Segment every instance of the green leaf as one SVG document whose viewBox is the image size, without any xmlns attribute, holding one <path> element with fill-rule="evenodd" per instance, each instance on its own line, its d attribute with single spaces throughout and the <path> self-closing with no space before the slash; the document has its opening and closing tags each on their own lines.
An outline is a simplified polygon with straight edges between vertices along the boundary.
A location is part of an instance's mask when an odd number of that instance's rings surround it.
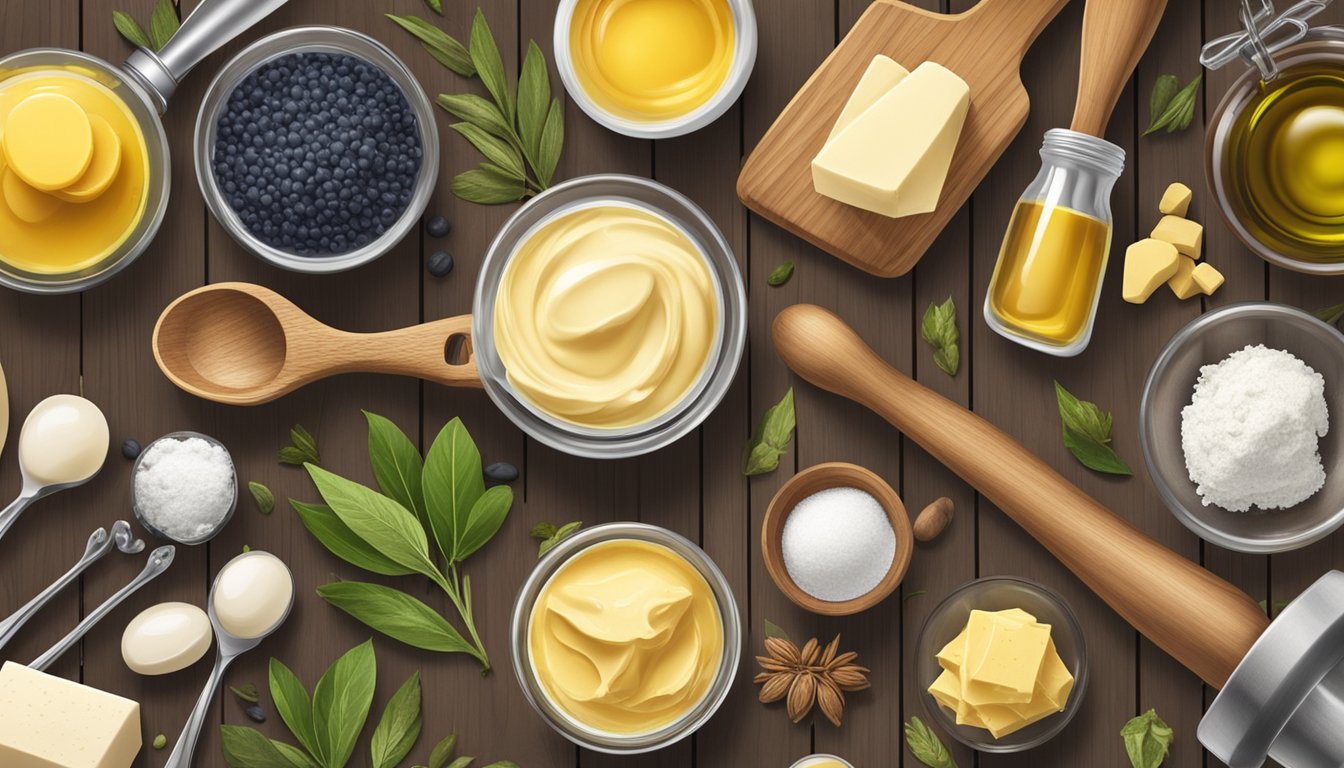
<svg viewBox="0 0 1344 768">
<path fill-rule="evenodd" d="M 769 620 L 763 619 L 763 633 L 765 637 L 771 637 L 785 640 L 789 640 L 788 634 L 780 627 Z"/>
<path fill-rule="evenodd" d="M 501 56 L 483 12 L 478 8 L 474 17 L 469 39 L 469 50 L 472 61 L 483 84 L 499 106 L 507 121 L 512 124 L 515 118 L 515 110 L 514 97 L 505 72 Z"/>
<path fill-rule="evenodd" d="M 546 522 L 542 522 L 535 525 L 528 534 L 533 538 L 544 540 L 548 539 L 555 535 L 557 529 L 555 525 Z"/>
<path fill-rule="evenodd" d="M 951 296 L 941 304 L 930 304 L 923 317 L 921 328 L 921 335 L 924 341 L 934 348 L 934 363 L 949 376 L 955 376 L 959 368 L 959 332 L 956 321 L 956 307 Z"/>
<path fill-rule="evenodd" d="M 525 174 L 523 159 L 518 150 L 513 145 L 470 123 L 454 123 L 449 127 L 464 137 L 484 156 L 487 161 L 500 167 L 511 177 L 523 178 Z"/>
<path fill-rule="evenodd" d="M 1315 317 L 1328 324 L 1338 326 L 1341 320 L 1344 319 L 1344 304 L 1338 304 L 1332 306 L 1317 310 L 1313 313 Z"/>
<path fill-rule="evenodd" d="M 462 542 L 474 504 L 485 492 L 481 458 L 478 449 L 460 418 L 454 418 L 444 426 L 432 444 L 426 457 L 423 482 L 425 499 L 432 530 L 445 558 L 451 563 L 460 561 Z"/>
<path fill-rule="evenodd" d="M 1065 446 L 1082 464 L 1098 472 L 1121 475 L 1132 475 L 1132 471 L 1110 445 L 1113 417 L 1109 412 L 1103 412 L 1093 403 L 1079 400 L 1056 380 L 1054 384 L 1062 426 L 1062 435 Z"/>
<path fill-rule="evenodd" d="M 543 189 L 550 187 L 562 151 L 564 140 L 564 122 L 563 107 L 558 99 L 552 99 L 540 139 L 534 171 L 535 178 Z"/>
<path fill-rule="evenodd" d="M 786 261 L 776 267 L 772 270 L 767 278 L 767 285 L 774 287 L 779 287 L 784 285 L 792 278 L 795 268 L 794 262 L 790 261 Z"/>
<path fill-rule="evenodd" d="M 304 527 L 329 551 L 354 566 L 373 573 L 390 576 L 408 575 L 419 571 L 399 564 L 372 547 L 352 531 L 332 510 L 329 506 L 309 504 L 290 499 L 290 504 L 299 515 Z"/>
<path fill-rule="evenodd" d="M 748 476 L 763 474 L 776 470 L 781 457 L 787 448 L 796 424 L 793 389 L 791 387 L 780 402 L 768 409 L 762 418 L 754 436 L 747 446 L 744 456 L 744 474 Z"/>
<path fill-rule="evenodd" d="M 417 670 L 402 686 L 389 701 L 372 736 L 370 747 L 373 768 L 394 768 L 410 751 L 421 733 L 422 725 L 421 686 L 420 675 Z"/>
<path fill-rule="evenodd" d="M 497 105 L 482 97 L 475 94 L 442 94 L 437 97 L 436 101 L 439 106 L 456 117 L 485 131 L 490 134 L 506 141 L 511 141 L 514 135 L 513 130 L 505 120 Z"/>
<path fill-rule="evenodd" d="M 295 768 L 323 768 L 316 761 L 300 748 L 281 742 L 272 739 L 270 742 L 291 764 Z"/>
<path fill-rule="evenodd" d="M 138 47 L 150 49 L 152 45 L 147 34 L 137 21 L 128 14 L 122 11 L 113 11 L 113 23 L 118 32 L 128 41 Z"/>
<path fill-rule="evenodd" d="M 301 466 L 308 461 L 308 458 L 304 453 L 294 446 L 286 446 L 279 449 L 277 454 L 279 463 L 294 466 Z"/>
<path fill-rule="evenodd" d="M 241 702 L 254 704 L 259 702 L 259 693 L 255 684 L 249 683 L 238 686 L 229 686 L 228 688 L 235 696 Z"/>
<path fill-rule="evenodd" d="M 308 752 L 313 755 L 322 755 L 320 744 L 316 737 L 312 704 L 306 690 L 295 674 L 285 665 L 273 656 L 269 661 L 268 680 L 270 693 L 277 710 L 288 729 Z"/>
<path fill-rule="evenodd" d="M 511 203 L 523 198 L 527 191 L 524 181 L 520 178 L 515 178 L 483 166 L 478 169 L 463 172 L 454 178 L 451 187 L 453 193 L 460 198 L 469 202 L 490 205 Z"/>
<path fill-rule="evenodd" d="M 1156 713 L 1152 708 L 1143 714 L 1131 719 L 1122 727 L 1121 734 L 1127 754 L 1134 768 L 1156 768 L 1163 764 L 1174 735 L 1173 731 Z"/>
<path fill-rule="evenodd" d="M 306 468 L 324 499 L 334 512 L 353 534 L 391 561 L 424 575 L 442 586 L 446 583 L 429 556 L 428 542 L 425 532 L 413 514 L 396 502 L 372 490 L 308 463 Z"/>
<path fill-rule="evenodd" d="M 424 526 L 428 526 L 422 491 L 422 461 L 419 451 L 406 435 L 391 421 L 377 414 L 364 411 L 368 427 L 368 449 L 374 476 L 382 493 L 414 513 Z"/>
<path fill-rule="evenodd" d="M 228 725 L 221 725 L 222 745 L 225 761 L 231 768 L 295 768 L 294 764 L 277 750 L 270 740 L 258 731 L 252 728 Z"/>
<path fill-rule="evenodd" d="M 474 757 L 467 757 L 463 756 L 456 759 L 449 764 L 448 768 L 466 768 L 474 761 Z"/>
<path fill-rule="evenodd" d="M 1063 429 L 1063 441 L 1066 448 L 1085 466 L 1097 472 L 1125 476 L 1133 475 L 1129 467 L 1110 446 L 1095 440 L 1066 426 Z"/>
<path fill-rule="evenodd" d="M 1192 121 L 1197 99 L 1198 88 L 1202 80 L 1202 72 L 1185 86 L 1175 93 L 1161 113 L 1154 115 L 1151 119 L 1150 125 L 1143 135 L 1148 135 L 1157 131 L 1162 130 L 1171 133 L 1188 128 Z"/>
<path fill-rule="evenodd" d="M 513 502 L 513 492 L 511 488 L 502 485 L 489 488 L 473 504 L 466 523 L 457 546 L 456 561 L 463 561 L 491 540 L 504 522 Z"/>
<path fill-rule="evenodd" d="M 432 10 L 440 15 L 444 14 L 443 13 L 442 0 L 425 0 L 426 5 Z"/>
<path fill-rule="evenodd" d="M 345 766 L 349 761 L 369 713 L 376 683 L 376 661 L 372 641 L 368 640 L 347 652 L 328 668 L 315 687 L 312 702 L 315 736 L 321 748 L 322 764 L 329 766 Z"/>
<path fill-rule="evenodd" d="M 518 113 L 517 120 L 524 153 L 534 168 L 539 165 L 541 141 L 551 100 L 551 90 L 545 56 L 535 41 L 530 41 L 520 72 L 518 86 Z"/>
<path fill-rule="evenodd" d="M 550 536 L 540 543 L 538 551 L 538 558 L 542 557 L 553 548 L 571 535 L 579 530 L 583 525 L 583 521 L 572 521 L 555 530 Z"/>
<path fill-rule="evenodd" d="M 377 584 L 358 582 L 334 582 L 317 588 L 318 595 L 325 601 L 373 629 L 394 639 L 417 648 L 438 652 L 475 654 L 475 649 L 438 613 L 421 601 L 403 592 Z"/>
<path fill-rule="evenodd" d="M 1155 80 L 1150 99 L 1150 124 L 1154 121 L 1166 110 L 1172 99 L 1180 89 L 1180 83 L 1177 77 L 1171 74 L 1162 74 Z"/>
<path fill-rule="evenodd" d="M 456 747 L 457 738 L 455 734 L 450 734 L 438 743 L 431 752 L 428 765 L 428 768 L 446 768 L 451 759 Z"/>
<path fill-rule="evenodd" d="M 941 740 L 917 717 L 913 717 L 910 722 L 906 723 L 904 729 L 907 746 L 914 757 L 929 768 L 958 768 L 956 763 Z"/>
<path fill-rule="evenodd" d="M 514 761 L 503 760 L 491 763 L 483 768 L 520 768 Z"/>
<path fill-rule="evenodd" d="M 315 439 L 302 425 L 295 424 L 291 429 L 290 434 L 293 445 L 301 451 L 304 455 L 309 457 L 307 461 L 314 464 L 321 464 L 320 457 Z"/>
<path fill-rule="evenodd" d="M 155 51 L 161 50 L 173 36 L 181 26 L 173 0 L 159 0 L 151 14 L 150 22 L 149 37 Z"/>
<path fill-rule="evenodd" d="M 254 481 L 249 481 L 248 487 L 252 495 L 258 506 L 260 512 L 264 515 L 269 515 L 274 511 L 275 501 L 272 491 L 262 483 Z"/>
<path fill-rule="evenodd" d="M 467 48 L 459 41 L 425 20 L 414 16 L 400 16 L 392 14 L 385 14 L 389 19 L 420 40 L 425 49 L 442 65 L 464 77 L 472 77 L 477 73 Z"/>
</svg>

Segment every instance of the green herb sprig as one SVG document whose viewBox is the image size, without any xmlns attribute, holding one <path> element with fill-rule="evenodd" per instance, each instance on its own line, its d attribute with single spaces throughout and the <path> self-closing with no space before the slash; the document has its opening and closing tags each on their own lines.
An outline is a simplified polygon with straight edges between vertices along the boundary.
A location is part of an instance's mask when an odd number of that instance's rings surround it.
<svg viewBox="0 0 1344 768">
<path fill-rule="evenodd" d="M 1199 87 L 1202 80 L 1202 72 L 1182 88 L 1175 75 L 1166 74 L 1159 76 L 1155 82 L 1150 99 L 1150 124 L 1143 135 L 1147 135 L 1160 131 L 1172 133 L 1184 130 L 1192 123 Z"/>
<path fill-rule="evenodd" d="M 552 95 L 546 58 L 535 41 L 530 41 L 516 82 L 506 74 L 499 49 L 483 13 L 477 8 L 466 45 L 419 17 L 388 15 L 389 19 L 416 37 L 437 61 L 463 77 L 479 77 L 490 98 L 471 93 L 439 95 L 436 103 L 461 121 L 449 126 L 479 151 L 485 160 L 475 169 L 460 173 L 452 182 L 452 192 L 462 199 L 481 204 L 507 204 L 535 195 L 551 185 L 564 142 L 564 117 L 561 102 Z"/>
<path fill-rule="evenodd" d="M 767 278 L 767 284 L 772 287 L 779 287 L 784 285 L 790 281 L 793 276 L 795 269 L 795 265 L 793 261 L 785 261 L 774 268 L 769 274 Z"/>
<path fill-rule="evenodd" d="M 129 14 L 123 11 L 113 11 L 113 25 L 125 40 L 136 46 L 152 50 L 156 52 L 162 49 L 180 27 L 180 21 L 175 0 L 160 0 L 151 12 L 150 23 L 148 32 Z"/>
<path fill-rule="evenodd" d="M 934 733 L 917 717 L 913 717 L 910 722 L 905 724 L 904 730 L 907 746 L 914 757 L 929 768 L 957 768 L 957 764 L 938 736 Z"/>
<path fill-rule="evenodd" d="M 956 376 L 959 369 L 960 356 L 959 347 L 960 336 L 956 321 L 956 309 L 953 299 L 949 296 L 947 300 L 941 304 L 931 303 L 924 314 L 921 327 L 921 335 L 924 341 L 934 349 L 933 359 L 936 366 L 950 376 Z"/>
<path fill-rule="evenodd" d="M 563 540 L 579 530 L 583 525 L 583 521 L 573 521 L 558 527 L 550 523 L 542 522 L 534 526 L 530 532 L 531 537 L 539 540 L 538 558 L 542 557 Z"/>
<path fill-rule="evenodd" d="M 1173 730 L 1161 719 L 1152 708 L 1148 711 L 1128 721 L 1122 728 L 1120 733 L 1130 760 L 1134 768 L 1158 768 L 1164 761 L 1174 736 Z"/>
<path fill-rule="evenodd" d="M 1118 455 L 1110 445 L 1113 417 L 1109 412 L 1103 412 L 1093 403 L 1079 400 L 1068 391 L 1056 380 L 1054 384 L 1062 426 L 1062 435 L 1065 446 L 1082 464 L 1095 471 L 1110 474 L 1129 476 L 1133 474 L 1131 469 Z"/>
<path fill-rule="evenodd" d="M 278 453 L 278 461 L 282 464 L 294 466 L 302 466 L 306 464 L 320 465 L 321 461 L 316 442 L 310 432 L 301 425 L 296 424 L 290 431 L 291 445 L 281 448 Z"/>
<path fill-rule="evenodd" d="M 780 458 L 787 449 L 796 425 L 793 388 L 790 388 L 780 402 L 768 409 L 763 416 L 755 434 L 745 449 L 743 471 L 745 475 L 750 476 L 768 473 L 778 468 Z"/>
<path fill-rule="evenodd" d="M 476 758 L 463 756 L 453 759 L 456 748 L 457 737 L 453 733 L 438 743 L 431 753 L 428 765 L 417 765 L 412 768 L 468 768 Z M 519 768 L 515 762 L 505 760 L 492 763 L 483 768 Z"/>
<path fill-rule="evenodd" d="M 491 664 L 474 619 L 470 577 L 463 572 L 463 563 L 492 539 L 504 522 L 513 503 L 513 492 L 507 485 L 485 488 L 479 451 L 461 420 L 454 417 L 438 434 L 423 461 L 416 447 L 396 425 L 380 415 L 365 412 L 368 428 L 368 449 L 378 491 L 307 463 L 306 467 L 325 503 L 321 505 L 289 500 L 305 527 L 332 553 L 362 570 L 386 576 L 423 575 L 445 592 L 466 630 L 466 637 L 426 603 L 400 590 L 374 583 L 342 581 L 322 585 L 317 591 L 323 599 L 373 629 L 408 645 L 428 650 L 472 655 L 487 674 Z"/>
</svg>

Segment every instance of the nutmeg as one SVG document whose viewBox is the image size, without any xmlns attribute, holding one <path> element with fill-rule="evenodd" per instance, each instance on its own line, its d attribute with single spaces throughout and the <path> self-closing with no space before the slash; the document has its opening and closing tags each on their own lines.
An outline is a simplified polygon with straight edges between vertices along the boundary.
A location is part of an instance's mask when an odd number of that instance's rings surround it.
<svg viewBox="0 0 1344 768">
<path fill-rule="evenodd" d="M 940 497 L 931 503 L 922 510 L 913 524 L 913 533 L 916 540 L 923 542 L 929 542 L 939 536 L 951 521 L 954 513 L 954 503 L 949 497 Z"/>
</svg>

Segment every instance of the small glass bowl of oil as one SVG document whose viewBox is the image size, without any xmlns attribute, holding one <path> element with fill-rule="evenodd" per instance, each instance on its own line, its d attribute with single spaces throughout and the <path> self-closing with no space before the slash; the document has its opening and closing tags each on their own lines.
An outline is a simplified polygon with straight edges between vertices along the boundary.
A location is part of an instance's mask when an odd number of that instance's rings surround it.
<svg viewBox="0 0 1344 768">
<path fill-rule="evenodd" d="M 1344 274 L 1344 29 L 1314 28 L 1304 41 L 1283 50 L 1274 57 L 1279 72 L 1270 82 L 1261 81 L 1258 71 L 1250 70 L 1230 88 L 1211 121 L 1206 148 L 1206 169 L 1210 187 L 1229 226 L 1252 251 L 1269 262 L 1291 270 L 1320 274 Z"/>
</svg>

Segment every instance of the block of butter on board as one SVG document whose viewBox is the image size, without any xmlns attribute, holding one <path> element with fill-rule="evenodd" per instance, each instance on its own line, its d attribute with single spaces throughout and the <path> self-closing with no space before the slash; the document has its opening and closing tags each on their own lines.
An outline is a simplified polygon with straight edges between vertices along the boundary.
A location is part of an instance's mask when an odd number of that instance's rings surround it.
<svg viewBox="0 0 1344 768">
<path fill-rule="evenodd" d="M 139 706 L 136 702 L 7 661 L 0 669 L 0 765 L 4 768 L 130 768 L 142 746 Z"/>
</svg>

